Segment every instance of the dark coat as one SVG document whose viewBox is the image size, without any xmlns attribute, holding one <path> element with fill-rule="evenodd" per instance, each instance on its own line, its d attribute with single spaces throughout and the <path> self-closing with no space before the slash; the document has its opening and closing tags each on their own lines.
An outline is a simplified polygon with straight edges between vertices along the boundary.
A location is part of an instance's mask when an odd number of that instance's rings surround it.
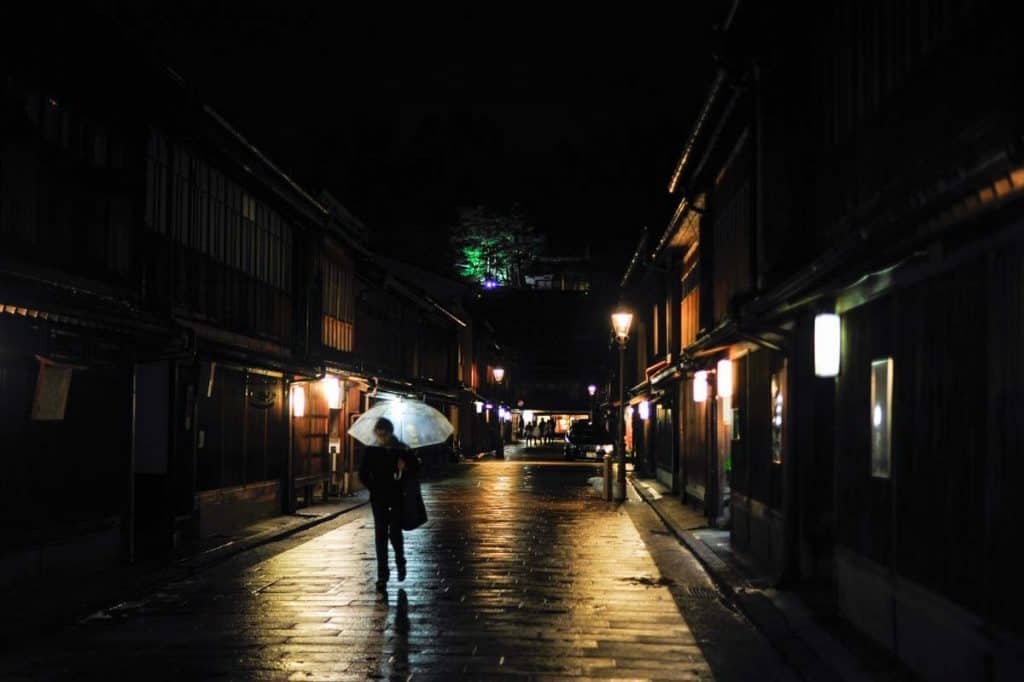
<svg viewBox="0 0 1024 682">
<path fill-rule="evenodd" d="M 405 461 L 405 476 L 419 476 L 419 459 L 405 444 L 395 440 L 393 444 L 387 447 L 377 446 L 366 446 L 358 471 L 359 480 L 370 491 L 371 497 L 398 504 L 402 487 L 395 477 L 398 472 L 397 463 L 400 457 Z"/>
</svg>

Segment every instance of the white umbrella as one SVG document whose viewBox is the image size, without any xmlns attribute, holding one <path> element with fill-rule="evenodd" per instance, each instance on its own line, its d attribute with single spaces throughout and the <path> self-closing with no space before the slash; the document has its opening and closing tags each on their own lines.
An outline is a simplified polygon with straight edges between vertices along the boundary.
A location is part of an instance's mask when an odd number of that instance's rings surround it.
<svg viewBox="0 0 1024 682">
<path fill-rule="evenodd" d="M 436 409 L 420 401 L 401 399 L 394 399 L 381 402 L 363 413 L 347 432 L 365 445 L 377 445 L 377 438 L 373 431 L 378 419 L 383 417 L 389 419 L 395 427 L 395 436 L 411 448 L 418 448 L 445 442 L 454 430 L 447 418 Z"/>
</svg>

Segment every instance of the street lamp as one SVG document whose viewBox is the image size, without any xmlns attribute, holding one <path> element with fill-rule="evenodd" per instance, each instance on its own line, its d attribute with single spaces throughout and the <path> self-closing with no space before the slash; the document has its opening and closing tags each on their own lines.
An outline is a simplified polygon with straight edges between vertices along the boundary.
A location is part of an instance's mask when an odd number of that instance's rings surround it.
<svg viewBox="0 0 1024 682">
<path fill-rule="evenodd" d="M 504 459 L 504 416 L 499 409 L 499 417 L 496 423 L 498 435 L 497 453 L 496 456 L 500 459 Z M 505 375 L 505 369 L 500 366 L 495 366 L 492 370 L 492 375 L 496 383 L 500 385 Z M 500 400 L 502 394 L 499 389 L 497 392 Z"/>
<path fill-rule="evenodd" d="M 595 396 L 597 388 L 595 384 L 590 384 L 587 388 L 588 392 L 591 397 Z"/>
<path fill-rule="evenodd" d="M 620 344 L 623 345 L 628 341 L 628 337 L 633 315 L 629 312 L 620 310 L 611 316 L 613 329 Z"/>
<path fill-rule="evenodd" d="M 626 496 L 625 491 L 625 449 L 622 435 L 624 418 L 624 369 L 625 351 L 633 316 L 630 312 L 621 309 L 612 314 L 611 318 L 613 330 L 619 345 L 619 414 L 616 420 L 616 442 L 618 467 L 617 478 L 618 487 L 616 501 L 624 501 Z"/>
</svg>

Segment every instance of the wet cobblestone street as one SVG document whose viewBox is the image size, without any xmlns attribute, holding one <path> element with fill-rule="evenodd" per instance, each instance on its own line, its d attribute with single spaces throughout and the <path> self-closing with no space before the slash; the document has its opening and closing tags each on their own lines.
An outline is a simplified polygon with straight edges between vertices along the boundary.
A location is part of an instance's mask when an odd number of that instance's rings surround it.
<svg viewBox="0 0 1024 682">
<path fill-rule="evenodd" d="M 410 575 L 398 585 L 393 568 L 386 600 L 375 594 L 371 515 L 365 507 L 286 541 L 248 552 L 140 600 L 103 613 L 25 651 L 3 654 L 4 678 L 59 679 L 468 679 L 536 678 L 789 679 L 772 652 L 746 622 L 726 606 L 693 558 L 652 521 L 653 513 L 641 502 L 606 504 L 586 480 L 597 472 L 590 464 L 512 460 L 461 465 L 450 478 L 423 487 L 431 522 L 406 536 Z"/>
</svg>

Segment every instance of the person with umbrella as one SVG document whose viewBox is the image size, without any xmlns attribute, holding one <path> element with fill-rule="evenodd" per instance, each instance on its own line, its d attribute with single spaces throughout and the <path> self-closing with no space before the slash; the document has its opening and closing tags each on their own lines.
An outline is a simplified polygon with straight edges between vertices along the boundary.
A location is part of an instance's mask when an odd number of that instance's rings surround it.
<svg viewBox="0 0 1024 682">
<path fill-rule="evenodd" d="M 381 401 L 362 414 L 349 430 L 349 434 L 367 447 L 359 469 L 359 477 L 364 486 L 369 489 L 375 524 L 375 542 L 378 565 L 377 590 L 384 592 L 389 575 L 387 543 L 389 538 L 394 549 L 399 581 L 405 580 L 406 570 L 402 531 L 418 528 L 428 521 L 419 483 L 420 460 L 413 450 L 443 443 L 453 434 L 453 426 L 442 413 L 424 402 L 399 398 Z"/>
<path fill-rule="evenodd" d="M 384 416 L 376 420 L 373 430 L 376 440 L 375 444 L 366 447 L 358 472 L 360 481 L 369 490 L 375 529 L 375 544 L 377 563 L 377 592 L 383 592 L 390 577 L 388 561 L 388 542 L 389 538 L 394 551 L 399 583 L 406 579 L 406 562 L 402 529 L 402 507 L 403 477 L 415 477 L 418 473 L 419 460 L 406 445 L 396 437 L 393 422 Z"/>
</svg>

